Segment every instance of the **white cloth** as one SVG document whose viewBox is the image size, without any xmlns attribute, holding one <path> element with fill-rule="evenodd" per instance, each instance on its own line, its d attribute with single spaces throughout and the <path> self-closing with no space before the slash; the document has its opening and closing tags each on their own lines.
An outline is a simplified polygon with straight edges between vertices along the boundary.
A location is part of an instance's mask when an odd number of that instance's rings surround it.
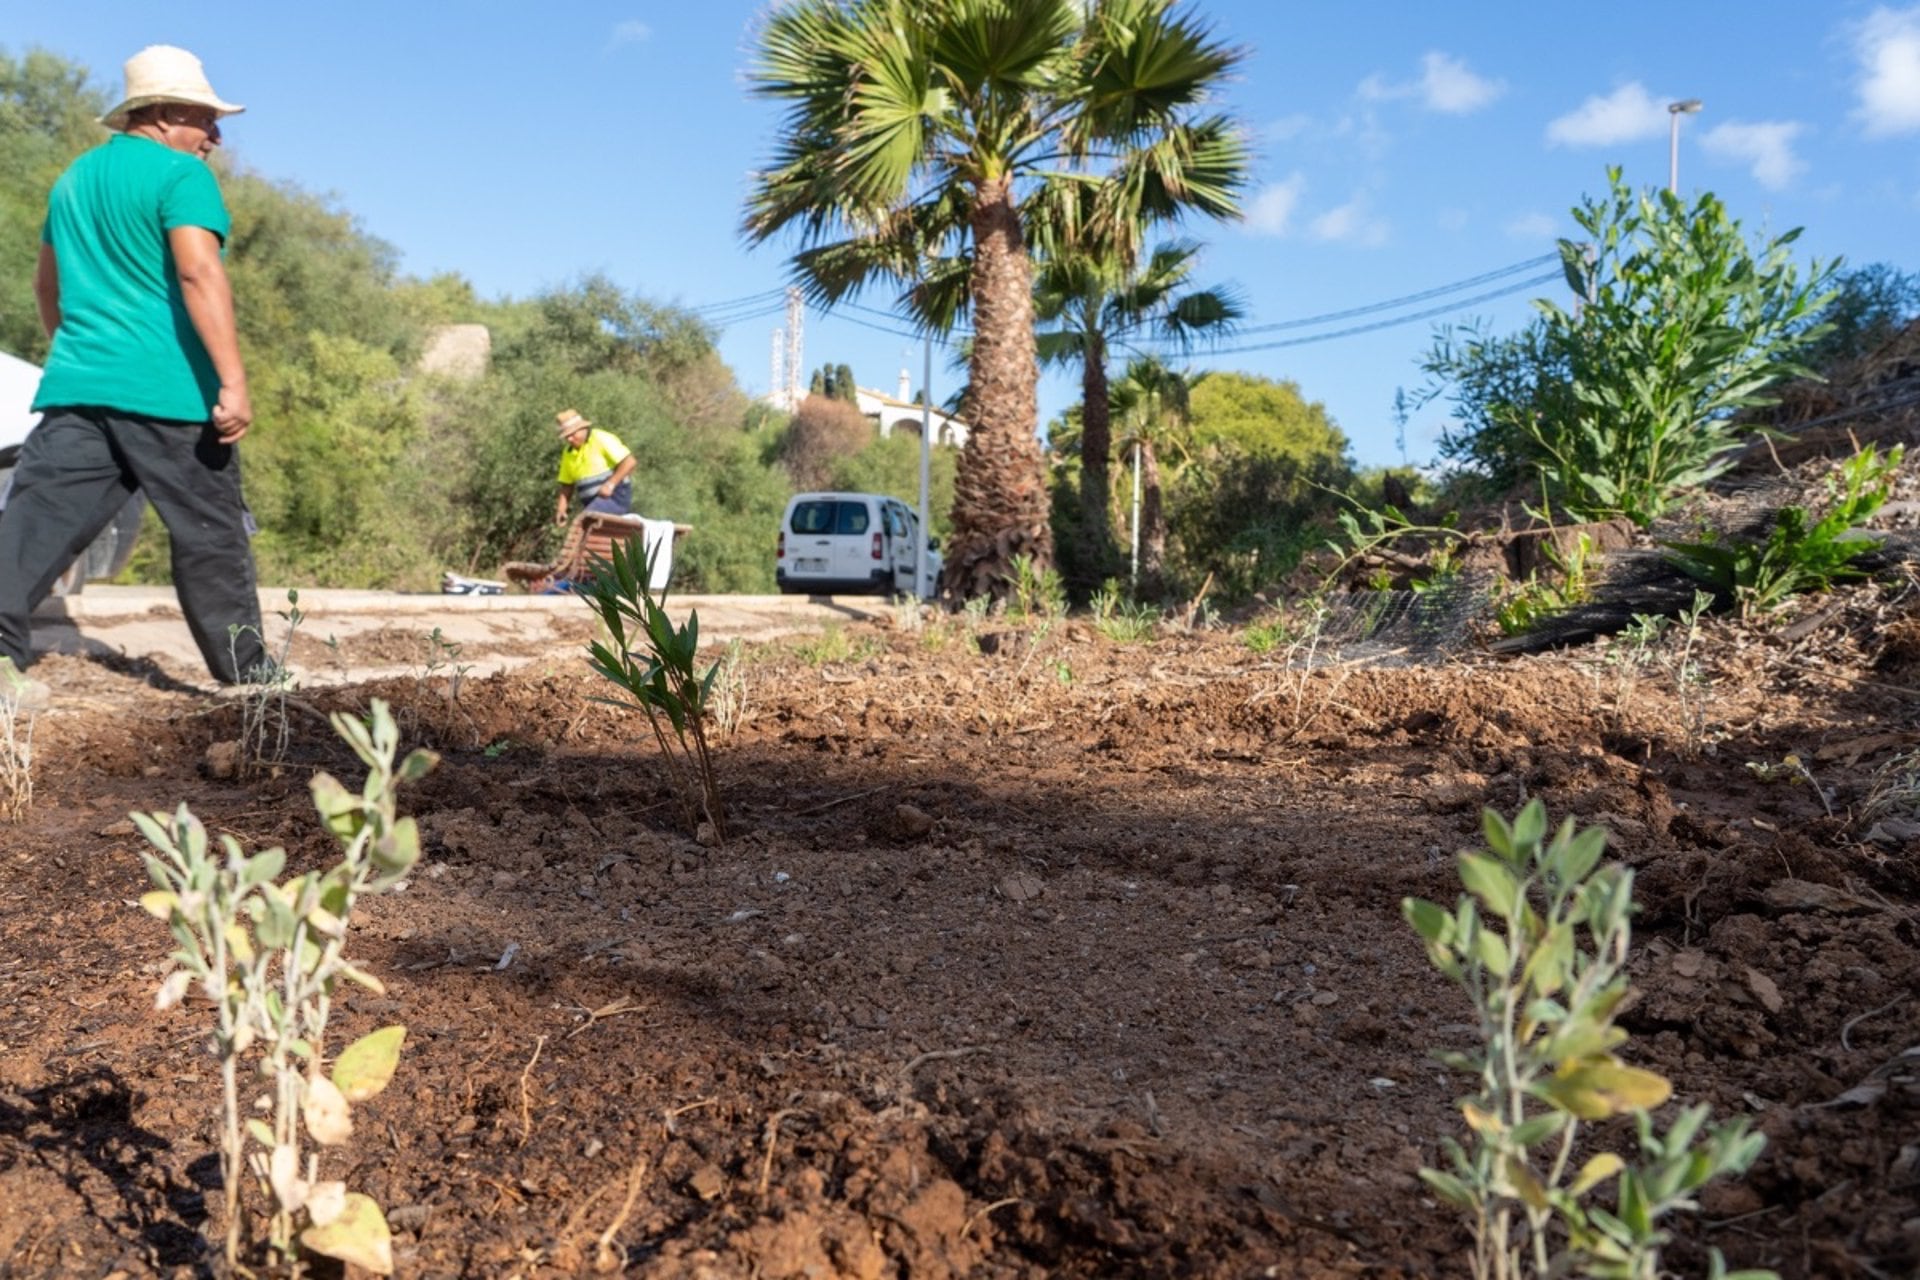
<svg viewBox="0 0 1920 1280">
<path fill-rule="evenodd" d="M 675 536 L 675 525 L 673 521 L 642 518 L 642 537 L 645 556 L 650 568 L 649 589 L 656 592 L 665 590 L 670 577 Z"/>
</svg>

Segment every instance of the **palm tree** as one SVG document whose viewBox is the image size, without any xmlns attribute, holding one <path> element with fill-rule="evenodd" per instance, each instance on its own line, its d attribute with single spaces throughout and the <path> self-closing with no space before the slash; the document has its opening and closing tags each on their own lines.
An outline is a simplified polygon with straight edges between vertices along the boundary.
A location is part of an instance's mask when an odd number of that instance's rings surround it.
<svg viewBox="0 0 1920 1280">
<path fill-rule="evenodd" d="M 765 19 L 752 79 L 756 93 L 788 103 L 770 168 L 755 177 L 743 230 L 753 243 L 790 230 L 803 244 L 792 263 L 797 280 L 816 303 L 830 305 L 876 283 L 891 286 L 920 323 L 939 332 L 969 314 L 975 334 L 968 366 L 973 425 L 958 476 L 944 590 L 951 598 L 1005 592 L 1015 555 L 1051 563 L 1048 499 L 1038 443 L 1032 268 L 1022 216 L 1043 187 L 1086 189 L 1087 233 L 1135 256 L 1146 227 L 1191 211 L 1232 218 L 1245 170 L 1244 145 L 1228 118 L 1203 111 L 1207 94 L 1242 56 L 1165 0 L 793 0 Z"/>
<path fill-rule="evenodd" d="M 1139 565 L 1134 591 L 1141 597 L 1157 596 L 1163 587 L 1166 533 L 1161 462 L 1176 468 L 1189 452 L 1189 397 L 1191 388 L 1206 376 L 1172 369 L 1153 357 L 1140 357 L 1130 361 L 1124 377 L 1112 389 L 1111 399 L 1121 452 L 1137 451 L 1141 496 L 1138 525 Z"/>
<path fill-rule="evenodd" d="M 1079 586 L 1096 586 L 1116 572 L 1119 559 L 1112 532 L 1110 472 L 1112 445 L 1107 358 L 1116 347 L 1132 350 L 1128 340 L 1141 331 L 1186 350 L 1199 336 L 1225 334 L 1245 312 L 1237 297 L 1227 288 L 1185 289 L 1200 247 L 1188 240 L 1158 245 L 1144 264 L 1131 268 L 1115 257 L 1068 251 L 1043 257 L 1036 270 L 1035 313 L 1043 328 L 1036 341 L 1042 363 L 1082 366 L 1083 418 L 1080 442 L 1081 553 Z"/>
</svg>

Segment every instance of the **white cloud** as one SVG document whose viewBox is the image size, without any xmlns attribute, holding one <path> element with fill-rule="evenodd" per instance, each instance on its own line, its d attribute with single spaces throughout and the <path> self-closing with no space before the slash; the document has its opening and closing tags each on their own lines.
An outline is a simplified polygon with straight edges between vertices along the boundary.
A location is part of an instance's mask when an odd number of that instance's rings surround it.
<svg viewBox="0 0 1920 1280">
<path fill-rule="evenodd" d="M 1293 113 L 1270 122 L 1260 129 L 1260 136 L 1267 141 L 1282 142 L 1291 140 L 1301 135 L 1313 124 L 1312 117 L 1304 113 Z"/>
<path fill-rule="evenodd" d="M 1750 123 L 1730 121 L 1708 130 L 1701 138 L 1702 147 L 1712 156 L 1750 165 L 1753 178 L 1768 189 L 1784 189 L 1807 165 L 1794 153 L 1793 142 L 1806 128 L 1800 122 L 1764 122 Z"/>
<path fill-rule="evenodd" d="M 1583 146 L 1605 146 L 1657 136 L 1668 127 L 1668 114 L 1665 102 L 1652 96 L 1638 81 L 1621 86 L 1610 95 L 1589 97 L 1577 109 L 1550 122 L 1546 132 L 1547 140 L 1554 145 Z"/>
<path fill-rule="evenodd" d="M 643 42 L 650 38 L 653 29 L 646 23 L 638 20 L 625 20 L 615 24 L 610 34 L 610 46 L 614 47 Z"/>
<path fill-rule="evenodd" d="M 1270 184 L 1260 189 L 1249 203 L 1245 220 L 1250 230 L 1260 234 L 1283 237 L 1289 233 L 1292 218 L 1305 187 L 1304 175 L 1296 171 L 1279 183 Z"/>
<path fill-rule="evenodd" d="M 1366 195 L 1362 192 L 1346 203 L 1328 210 L 1312 220 L 1307 230 L 1315 240 L 1351 244 L 1362 247 L 1378 247 L 1386 242 L 1389 228 L 1387 221 L 1370 212 Z"/>
<path fill-rule="evenodd" d="M 1870 137 L 1884 137 L 1920 130 L 1920 6 L 1902 10 L 1878 8 L 1854 28 L 1854 51 L 1861 68 L 1856 86 L 1860 104 L 1853 113 Z"/>
<path fill-rule="evenodd" d="M 1378 101 L 1417 97 L 1426 109 L 1447 114 L 1466 114 L 1485 106 L 1505 92 L 1505 83 L 1476 75 L 1463 60 L 1434 50 L 1422 56 L 1422 75 L 1415 81 L 1393 82 L 1380 73 L 1371 74 L 1358 85 L 1357 93 L 1363 100 Z"/>
<path fill-rule="evenodd" d="M 1429 52 L 1424 56 L 1421 86 L 1424 104 L 1431 110 L 1449 114 L 1463 114 L 1472 112 L 1490 103 L 1504 92 L 1506 83 L 1478 76 L 1469 70 L 1464 61 L 1438 52 Z"/>
<path fill-rule="evenodd" d="M 1560 229 L 1560 220 L 1542 213 L 1530 212 L 1515 217 L 1506 223 L 1504 229 L 1507 235 L 1517 239 L 1536 240 L 1554 237 Z"/>
</svg>

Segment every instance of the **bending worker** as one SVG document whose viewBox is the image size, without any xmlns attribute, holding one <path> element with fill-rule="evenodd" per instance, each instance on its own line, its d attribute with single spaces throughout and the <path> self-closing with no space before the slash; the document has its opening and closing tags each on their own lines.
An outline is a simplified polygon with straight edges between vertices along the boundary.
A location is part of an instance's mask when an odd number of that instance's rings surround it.
<svg viewBox="0 0 1920 1280">
<path fill-rule="evenodd" d="M 631 513 L 631 476 L 638 461 L 621 440 L 608 431 L 594 427 L 589 420 L 575 410 L 568 409 L 556 414 L 555 429 L 565 445 L 557 472 L 558 493 L 554 523 L 563 524 L 568 520 L 570 501 L 577 497 L 584 511 L 626 515 Z"/>
</svg>

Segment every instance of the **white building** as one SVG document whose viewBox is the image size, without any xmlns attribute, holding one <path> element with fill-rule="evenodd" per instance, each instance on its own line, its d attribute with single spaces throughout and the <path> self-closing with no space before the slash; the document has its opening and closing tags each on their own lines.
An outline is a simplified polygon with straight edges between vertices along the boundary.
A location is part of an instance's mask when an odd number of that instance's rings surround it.
<svg viewBox="0 0 1920 1280">
<path fill-rule="evenodd" d="M 903 369 L 899 375 L 898 396 L 892 396 L 864 387 L 856 387 L 856 402 L 860 412 L 877 423 L 879 437 L 885 439 L 895 430 L 903 428 L 917 438 L 921 433 L 924 415 L 930 416 L 933 442 L 957 448 L 964 447 L 970 428 L 966 422 L 935 407 L 929 412 L 911 399 L 911 380 L 909 372 Z"/>
</svg>

